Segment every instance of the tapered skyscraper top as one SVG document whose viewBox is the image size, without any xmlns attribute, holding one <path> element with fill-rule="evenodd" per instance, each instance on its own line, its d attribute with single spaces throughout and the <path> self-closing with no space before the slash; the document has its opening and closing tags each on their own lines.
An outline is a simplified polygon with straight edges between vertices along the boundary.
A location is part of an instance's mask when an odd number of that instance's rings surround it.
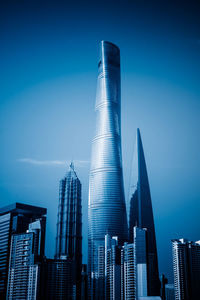
<svg viewBox="0 0 200 300">
<path fill-rule="evenodd" d="M 100 56 L 98 64 L 98 76 L 96 100 L 96 129 L 94 138 L 92 144 L 92 153 L 90 174 L 89 193 L 88 221 L 89 231 L 88 241 L 89 243 L 89 276 L 97 276 L 98 262 L 98 247 L 104 244 L 105 234 L 107 233 L 114 237 L 116 234 L 121 242 L 127 239 L 127 224 L 123 182 L 121 152 L 121 124 L 120 117 L 121 111 L 120 107 L 121 103 L 120 90 L 120 53 L 119 48 L 110 42 L 102 41 L 100 45 Z"/>
<path fill-rule="evenodd" d="M 81 184 L 74 169 L 73 163 L 71 163 L 68 171 L 65 177 L 60 180 L 59 193 L 59 200 L 57 220 L 57 226 L 56 249 L 55 258 L 61 258 L 63 257 L 72 259 L 82 258 L 82 217 L 81 194 Z"/>
<path fill-rule="evenodd" d="M 132 171 L 131 182 L 130 193 L 130 197 L 137 194 L 137 200 L 138 208 L 133 212 L 135 216 L 129 216 L 130 222 L 133 222 L 133 226 L 137 226 L 141 228 L 147 228 L 148 223 L 149 221 L 152 227 L 153 217 L 151 199 L 149 184 L 146 165 L 145 160 L 141 137 L 139 128 L 137 129 L 136 138 L 135 149 L 134 153 Z M 133 204 L 133 197 L 130 203 L 130 205 Z M 132 234 L 130 237 L 132 238 Z"/>
<path fill-rule="evenodd" d="M 63 299 L 72 299 L 72 290 L 75 294 L 77 299 L 81 299 L 81 280 L 82 258 L 82 216 L 81 193 L 81 183 L 75 171 L 73 163 L 70 163 L 69 169 L 64 178 L 60 180 L 59 191 L 59 199 L 57 219 L 57 228 L 56 243 L 55 260 L 52 266 L 53 270 L 52 276 L 49 277 L 49 283 L 54 285 L 51 296 L 50 294 L 51 299 L 56 299 L 61 297 Z"/>
<path fill-rule="evenodd" d="M 158 270 L 157 253 L 155 232 L 153 214 L 150 190 L 145 160 L 141 137 L 139 129 L 137 129 L 135 150 L 133 160 L 132 172 L 130 192 L 129 217 L 129 238 L 131 242 L 133 239 L 133 227 L 136 226 L 147 229 L 147 262 L 148 284 L 148 295 L 150 296 L 159 295 L 159 279 Z"/>
</svg>

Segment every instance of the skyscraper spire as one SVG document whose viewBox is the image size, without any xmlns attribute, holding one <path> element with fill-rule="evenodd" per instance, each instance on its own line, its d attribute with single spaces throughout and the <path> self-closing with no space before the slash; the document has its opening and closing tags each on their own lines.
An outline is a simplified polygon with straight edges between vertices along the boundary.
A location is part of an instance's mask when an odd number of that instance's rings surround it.
<svg viewBox="0 0 200 300">
<path fill-rule="evenodd" d="M 74 172 L 74 165 L 73 161 L 71 161 L 70 166 L 70 167 Z"/>
<path fill-rule="evenodd" d="M 136 224 L 140 228 L 147 228 L 147 263 L 148 295 L 150 296 L 159 295 L 160 282 L 159 281 L 158 268 L 157 253 L 155 232 L 153 214 L 149 184 L 144 154 L 141 137 L 139 128 L 137 129 L 135 150 L 133 160 L 130 192 L 129 215 L 129 237 L 130 241 L 133 241 L 133 228 Z"/>
<path fill-rule="evenodd" d="M 92 278 L 97 278 L 98 270 L 98 248 L 104 245 L 105 236 L 108 232 L 111 236 L 118 236 L 121 243 L 126 240 L 128 234 L 123 182 L 122 169 L 121 146 L 121 115 L 120 76 L 120 53 L 119 48 L 110 42 L 102 41 L 100 48 L 100 57 L 98 65 L 98 77 L 96 101 L 96 111 L 97 119 L 95 136 L 92 143 L 92 153 L 90 174 L 89 193 L 88 220 L 89 231 L 88 238 L 89 252 L 88 258 L 89 282 Z M 91 288 L 92 284 L 96 285 L 98 280 L 94 279 L 90 285 L 92 292 L 91 297 L 96 297 L 96 288 Z"/>
</svg>

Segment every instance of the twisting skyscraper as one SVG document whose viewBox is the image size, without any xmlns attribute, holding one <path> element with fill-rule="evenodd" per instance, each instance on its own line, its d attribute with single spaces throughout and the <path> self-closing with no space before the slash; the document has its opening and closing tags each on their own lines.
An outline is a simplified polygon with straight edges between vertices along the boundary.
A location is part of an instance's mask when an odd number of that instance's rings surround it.
<svg viewBox="0 0 200 300">
<path fill-rule="evenodd" d="M 153 214 L 151 199 L 150 191 L 147 172 L 144 154 L 140 133 L 139 129 L 137 129 L 136 141 L 136 145 L 134 154 L 132 174 L 131 183 L 130 195 L 129 212 L 129 238 L 131 242 L 133 239 L 133 227 L 136 226 L 147 229 L 147 280 L 148 296 L 154 296 L 159 295 L 160 291 L 160 284 L 158 272 L 158 268 L 157 253 L 155 232 Z"/>
<path fill-rule="evenodd" d="M 98 65 L 98 82 L 96 100 L 96 129 L 95 136 L 92 143 L 92 153 L 89 186 L 89 197 L 88 218 L 89 232 L 88 239 L 89 249 L 88 266 L 91 297 L 97 297 L 98 269 L 98 248 L 103 246 L 106 232 L 112 236 L 118 235 L 120 243 L 127 239 L 128 232 L 127 227 L 127 221 L 124 194 L 121 151 L 121 115 L 120 77 L 120 53 L 119 48 L 110 42 L 102 41 L 100 49 L 100 57 Z"/>
</svg>

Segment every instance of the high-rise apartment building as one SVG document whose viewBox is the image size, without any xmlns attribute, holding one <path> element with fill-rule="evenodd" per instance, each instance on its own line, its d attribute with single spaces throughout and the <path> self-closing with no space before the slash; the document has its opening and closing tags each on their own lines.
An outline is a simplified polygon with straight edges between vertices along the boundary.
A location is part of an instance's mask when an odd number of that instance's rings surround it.
<svg viewBox="0 0 200 300">
<path fill-rule="evenodd" d="M 121 298 L 121 246 L 118 245 L 118 237 L 111 237 L 108 233 L 105 237 L 105 299 L 110 300 L 120 300 Z"/>
<path fill-rule="evenodd" d="M 122 169 L 121 140 L 121 124 L 120 75 L 120 53 L 119 48 L 110 42 L 102 41 L 100 49 L 100 57 L 98 65 L 98 78 L 96 100 L 96 130 L 92 145 L 92 152 L 89 185 L 88 222 L 88 266 L 89 298 L 98 298 L 97 291 L 97 284 L 96 280 L 98 276 L 98 250 L 100 246 L 104 246 L 105 235 L 118 236 L 120 244 L 127 240 L 128 235 L 126 211 L 124 195 L 124 191 Z"/>
<path fill-rule="evenodd" d="M 135 226 L 133 229 L 133 234 L 134 238 L 133 241 L 135 252 L 134 251 L 135 262 L 135 266 L 136 286 L 136 299 L 139 299 L 140 297 L 144 297 L 148 295 L 147 288 L 148 283 L 147 276 L 147 259 L 148 255 L 147 240 L 147 235 L 148 233 L 146 229 L 138 228 L 140 227 Z"/>
<path fill-rule="evenodd" d="M 29 226 L 29 224 L 39 218 L 45 218 L 46 212 L 48 211 L 44 208 L 23 204 L 19 203 L 17 203 L 4 207 L 0 209 L 0 299 L 6 299 L 7 286 L 8 274 L 10 251 L 11 239 L 12 234 L 25 233 Z M 43 228 L 41 232 L 41 239 L 43 242 L 41 251 L 45 250 L 44 249 L 45 233 L 45 228 Z"/>
<path fill-rule="evenodd" d="M 133 159 L 133 163 L 131 181 L 130 195 L 129 212 L 129 239 L 131 243 L 133 240 L 133 227 L 136 226 L 140 228 L 147 228 L 147 283 L 148 296 L 155 296 L 160 295 L 160 284 L 158 270 L 158 265 L 157 252 L 155 231 L 154 224 L 153 214 L 150 190 L 145 160 L 141 137 L 139 129 L 137 129 L 136 141 L 136 145 Z"/>
<path fill-rule="evenodd" d="M 121 285 L 122 283 L 121 295 L 121 299 L 124 300 L 135 300 L 136 298 L 136 279 L 135 260 L 135 251 L 134 244 L 132 243 L 125 243 L 123 247 L 122 248 L 122 256 L 121 260 L 122 268 L 122 280 Z"/>
<path fill-rule="evenodd" d="M 189 241 L 185 239 L 178 239 L 176 240 L 172 240 L 172 248 L 173 262 L 174 278 L 174 282 L 175 300 L 197 300 L 200 296 L 200 286 L 199 282 L 200 276 L 200 241 L 196 242 Z"/>
<path fill-rule="evenodd" d="M 147 242 L 146 244 L 147 231 L 146 229 L 142 229 L 138 227 L 134 227 L 134 243 L 129 243 L 125 242 L 123 246 L 118 245 L 118 237 L 111 237 L 108 233 L 105 237 L 105 296 L 101 297 L 107 300 L 139 300 L 143 297 L 147 297 Z"/>
<path fill-rule="evenodd" d="M 41 263 L 44 255 L 43 250 L 44 241 L 42 239 L 42 230 L 44 230 L 46 220 L 41 218 L 29 224 L 29 228 L 26 233 L 12 235 L 11 249 L 10 252 L 9 272 L 8 277 L 7 298 L 8 300 L 17 299 L 23 300 L 41 299 L 40 273 L 41 269 Z"/>
<path fill-rule="evenodd" d="M 82 216 L 81 193 L 81 183 L 76 174 L 73 163 L 71 163 L 68 171 L 65 177 L 60 181 L 59 192 L 59 200 L 57 220 L 57 226 L 56 247 L 55 260 L 46 263 L 51 265 L 46 269 L 50 268 L 53 272 L 54 283 L 56 287 L 55 292 L 55 299 L 81 299 L 81 282 L 82 260 Z M 59 286 L 62 286 L 62 291 L 59 291 Z"/>
<path fill-rule="evenodd" d="M 96 275 L 96 285 L 95 290 L 96 288 L 96 293 L 100 299 L 105 297 L 105 249 L 104 245 L 99 245 L 98 248 L 98 271 Z"/>
<path fill-rule="evenodd" d="M 147 297 L 147 239 L 146 241 L 147 235 L 147 230 L 135 226 L 133 229 L 133 243 L 125 243 L 121 251 L 121 299 L 126 300 L 138 300 L 143 297 Z"/>
</svg>

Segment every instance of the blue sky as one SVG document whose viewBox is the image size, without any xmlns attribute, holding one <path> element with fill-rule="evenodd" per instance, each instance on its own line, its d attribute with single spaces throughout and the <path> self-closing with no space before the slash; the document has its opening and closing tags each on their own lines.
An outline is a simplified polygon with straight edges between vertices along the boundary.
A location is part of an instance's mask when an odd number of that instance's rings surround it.
<svg viewBox="0 0 200 300">
<path fill-rule="evenodd" d="M 103 1 L 99 2 L 75 1 L 71 3 L 64 1 L 30 1 L 5 1 L 0 10 L 0 78 L 1 82 L 0 95 L 0 198 L 2 206 L 17 201 L 47 207 L 48 211 L 46 252 L 47 256 L 54 256 L 59 181 L 67 171 L 70 160 L 74 160 L 75 168 L 83 186 L 83 206 L 84 262 L 87 258 L 87 219 L 88 179 L 92 141 L 95 123 L 94 104 L 95 100 L 99 43 L 102 39 L 116 43 L 121 51 L 122 117 L 122 142 L 125 191 L 128 197 L 130 169 L 136 132 L 136 128 L 140 127 L 150 182 L 156 229 L 160 271 L 171 278 L 171 239 L 185 237 L 192 240 L 200 239 L 200 221 L 199 217 L 200 201 L 200 154 L 199 150 L 200 84 L 200 23 L 199 19 L 200 7 L 196 1 L 150 1 Z"/>
</svg>

